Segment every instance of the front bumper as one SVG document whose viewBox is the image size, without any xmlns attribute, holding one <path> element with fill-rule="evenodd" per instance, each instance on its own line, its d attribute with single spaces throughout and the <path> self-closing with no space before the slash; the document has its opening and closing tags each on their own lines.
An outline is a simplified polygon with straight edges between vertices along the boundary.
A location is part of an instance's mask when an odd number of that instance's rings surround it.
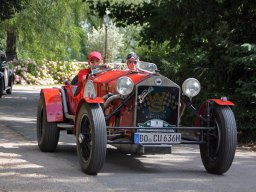
<svg viewBox="0 0 256 192">
<path fill-rule="evenodd" d="M 215 130 L 215 127 L 166 127 L 107 127 L 107 129 L 112 129 L 119 130 L 117 129 L 124 130 L 129 130 L 133 133 L 131 138 L 129 139 L 121 140 L 123 139 L 113 140 L 108 140 L 108 144 L 135 144 L 134 139 L 134 134 L 137 132 L 146 132 L 163 133 L 167 133 L 171 132 L 165 130 L 170 130 L 174 132 L 175 133 L 181 133 L 181 142 L 178 144 L 202 144 L 206 143 L 204 135 L 206 135 L 211 131 Z M 142 145 L 161 145 L 161 143 L 153 144 L 155 143 L 148 143 L 146 144 L 139 144 Z M 169 144 L 167 143 L 163 143 L 163 144 L 167 145 Z M 171 145 L 174 143 L 168 143 Z"/>
</svg>

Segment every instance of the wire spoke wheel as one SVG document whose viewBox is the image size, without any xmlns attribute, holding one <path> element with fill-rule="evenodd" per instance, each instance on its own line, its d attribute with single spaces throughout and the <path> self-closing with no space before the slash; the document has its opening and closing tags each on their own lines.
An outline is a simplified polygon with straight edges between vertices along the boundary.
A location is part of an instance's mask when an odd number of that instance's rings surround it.
<svg viewBox="0 0 256 192">
<path fill-rule="evenodd" d="M 87 161 L 89 159 L 91 152 L 92 148 L 91 137 L 91 129 L 89 120 L 87 116 L 85 114 L 82 118 L 81 129 L 81 133 L 79 133 L 79 139 L 78 137 L 79 143 L 79 144 L 82 150 L 81 151 L 81 156 L 83 157 L 84 161 Z"/>
<path fill-rule="evenodd" d="M 76 130 L 77 152 L 79 161 L 82 171 L 86 173 L 91 175 L 95 175 L 102 169 L 105 159 L 106 154 L 107 138 L 105 118 L 102 109 L 99 104 L 88 104 L 84 103 L 81 107 L 78 114 L 76 126 Z"/>
<path fill-rule="evenodd" d="M 204 137 L 206 144 L 200 144 L 200 152 L 202 161 L 207 171 L 214 174 L 221 174 L 225 173 L 229 169 L 232 164 L 234 157 L 236 148 L 237 138 L 237 134 L 236 123 L 234 115 L 232 111 L 229 106 L 223 106 L 213 105 L 213 109 L 211 113 L 211 118 L 210 125 L 216 128 L 207 132 Z M 204 126 L 206 124 L 201 124 Z"/>
<path fill-rule="evenodd" d="M 217 154 L 220 149 L 221 137 L 221 131 L 220 126 L 217 120 L 215 119 L 213 119 L 213 122 L 211 126 L 215 127 L 215 129 L 214 130 L 210 130 L 208 134 L 208 141 L 209 139 L 208 146 L 209 152 L 208 154 L 209 158 L 215 159 Z"/>
</svg>

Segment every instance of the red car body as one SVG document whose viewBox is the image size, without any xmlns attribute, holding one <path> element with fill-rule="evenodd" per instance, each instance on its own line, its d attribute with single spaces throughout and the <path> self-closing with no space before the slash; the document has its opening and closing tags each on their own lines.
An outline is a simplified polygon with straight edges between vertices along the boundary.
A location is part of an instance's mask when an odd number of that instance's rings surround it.
<svg viewBox="0 0 256 192">
<path fill-rule="evenodd" d="M 84 81 L 79 93 L 76 93 L 77 85 L 66 84 L 60 88 L 42 89 L 38 107 L 37 124 L 38 145 L 42 151 L 47 152 L 56 150 L 59 137 L 59 130 L 67 130 L 67 132 L 76 135 L 77 145 L 77 151 L 81 167 L 84 172 L 88 174 L 97 174 L 103 166 L 106 153 L 107 144 L 114 145 L 119 150 L 128 153 L 170 153 L 173 144 L 199 144 L 202 160 L 205 167 L 208 172 L 216 174 L 221 174 L 227 171 L 231 165 L 234 157 L 236 145 L 236 125 L 233 113 L 229 106 L 235 105 L 225 98 L 219 99 L 209 99 L 202 104 L 198 111 L 192 106 L 192 99 L 194 91 L 198 91 L 199 82 L 194 79 L 189 79 L 182 88 L 169 79 L 163 76 L 156 71 L 151 69 L 149 70 L 140 70 L 133 72 L 127 70 L 109 69 L 98 70 L 96 73 L 89 74 Z M 196 113 L 195 122 L 195 127 L 181 127 L 180 122 L 184 109 L 189 107 Z M 197 137 L 196 139 L 183 137 L 183 132 L 192 129 Z M 150 67 L 155 66 L 150 63 Z M 227 135 L 226 139 L 223 135 Z"/>
</svg>

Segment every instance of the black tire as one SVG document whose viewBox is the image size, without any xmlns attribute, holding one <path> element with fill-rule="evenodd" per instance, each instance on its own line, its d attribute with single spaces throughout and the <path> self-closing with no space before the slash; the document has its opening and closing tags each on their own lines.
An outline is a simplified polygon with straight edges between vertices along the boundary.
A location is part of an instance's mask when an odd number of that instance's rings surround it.
<svg viewBox="0 0 256 192">
<path fill-rule="evenodd" d="M 4 92 L 4 83 L 2 79 L 0 79 L 0 98 L 1 98 Z"/>
<path fill-rule="evenodd" d="M 102 169 L 105 160 L 106 154 L 107 142 L 107 138 L 106 125 L 104 115 L 102 109 L 99 104 L 88 104 L 84 103 L 81 107 L 79 111 L 76 126 L 76 135 L 77 149 L 77 153 L 82 171 L 86 173 L 86 174 L 95 175 Z"/>
<path fill-rule="evenodd" d="M 6 94 L 12 94 L 13 81 L 11 80 L 10 82 L 9 89 L 6 90 Z"/>
<path fill-rule="evenodd" d="M 72 79 L 71 84 L 72 85 L 78 85 L 78 75 L 77 75 Z"/>
<path fill-rule="evenodd" d="M 205 139 L 208 143 L 200 145 L 200 150 L 201 158 L 205 168 L 209 173 L 218 174 L 222 174 L 228 171 L 228 170 L 232 164 L 235 155 L 237 140 L 237 131 L 235 118 L 233 113 L 229 106 L 220 106 L 214 105 L 212 110 L 211 121 L 210 126 L 215 126 L 217 129 L 209 131 L 205 136 Z"/>
<path fill-rule="evenodd" d="M 45 102 L 43 94 L 42 96 L 41 94 L 40 99 L 38 104 L 37 119 L 37 137 L 38 145 L 41 151 L 44 152 L 53 152 L 56 150 L 58 143 L 59 139 L 59 135 L 60 131 L 57 127 L 57 123 L 53 122 L 47 122 L 47 118 Z"/>
</svg>

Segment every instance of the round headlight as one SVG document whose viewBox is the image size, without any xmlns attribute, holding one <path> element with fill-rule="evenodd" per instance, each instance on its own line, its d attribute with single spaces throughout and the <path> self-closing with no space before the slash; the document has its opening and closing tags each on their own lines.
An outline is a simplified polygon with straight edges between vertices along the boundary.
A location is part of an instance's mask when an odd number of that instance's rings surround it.
<svg viewBox="0 0 256 192">
<path fill-rule="evenodd" d="M 200 84 L 198 80 L 194 78 L 188 78 L 190 79 L 186 79 L 182 85 L 182 90 L 185 95 L 191 98 L 192 97 L 196 96 L 199 92 L 200 92 L 201 88 Z"/>
<path fill-rule="evenodd" d="M 116 88 L 117 92 L 122 95 L 126 95 L 130 94 L 133 90 L 134 85 L 132 80 L 128 77 L 120 77 L 117 81 Z"/>
<path fill-rule="evenodd" d="M 88 80 L 85 85 L 84 90 L 84 97 L 95 98 L 97 95 L 94 85 L 92 80 Z"/>
</svg>

